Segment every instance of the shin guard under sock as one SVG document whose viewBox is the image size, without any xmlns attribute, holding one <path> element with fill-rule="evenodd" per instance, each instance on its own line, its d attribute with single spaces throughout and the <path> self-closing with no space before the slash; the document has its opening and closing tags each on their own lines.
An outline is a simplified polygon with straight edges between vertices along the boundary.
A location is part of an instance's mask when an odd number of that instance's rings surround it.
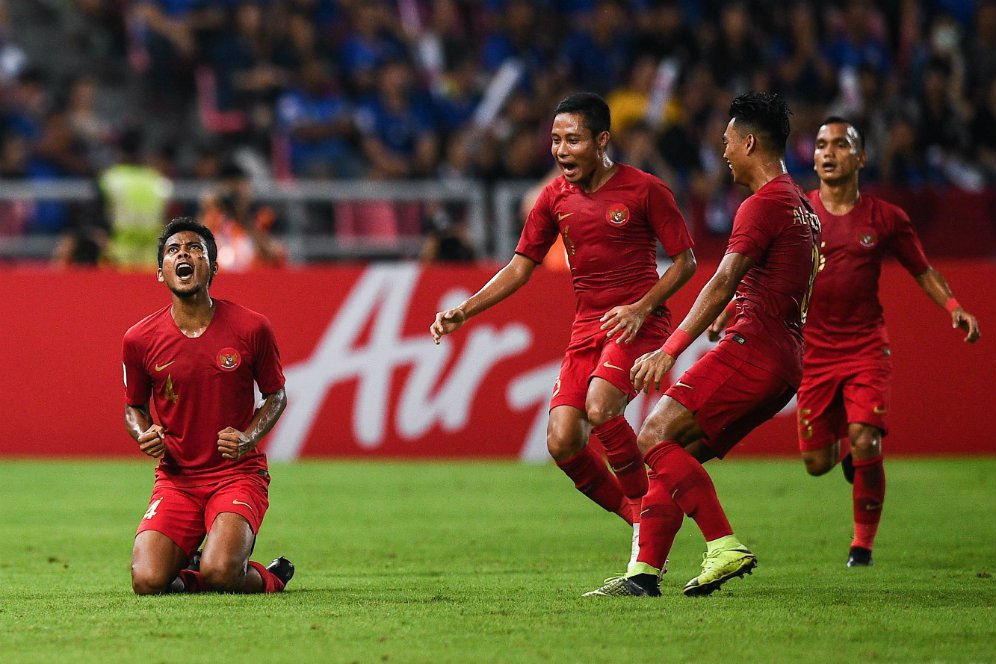
<svg viewBox="0 0 996 664">
<path fill-rule="evenodd" d="M 886 487 L 883 460 L 883 456 L 880 454 L 870 459 L 854 459 L 853 464 L 855 473 L 852 494 L 853 499 L 854 535 L 851 546 L 872 549 L 877 530 L 880 522 Z"/>
<path fill-rule="evenodd" d="M 574 483 L 576 488 L 590 499 L 607 511 L 619 514 L 628 523 L 632 524 L 631 508 L 615 476 L 610 472 L 603 459 L 586 446 L 579 454 L 565 461 L 556 461 L 558 466 Z"/>
<path fill-rule="evenodd" d="M 645 457 L 645 461 L 667 486 L 670 495 L 684 513 L 693 519 L 701 530 L 706 541 L 711 541 L 733 533 L 717 495 L 710 477 L 701 464 L 676 441 L 663 441 L 648 452 Z"/>
<path fill-rule="evenodd" d="M 250 560 L 248 564 L 258 572 L 263 581 L 263 588 L 262 592 L 267 593 L 272 593 L 284 591 L 285 584 L 275 575 L 268 570 L 261 563 Z"/>
<path fill-rule="evenodd" d="M 648 481 L 642 455 L 638 448 L 636 435 L 629 423 L 622 414 L 592 429 L 604 447 L 609 464 L 617 479 L 623 493 L 629 500 L 633 513 L 633 522 L 639 522 L 640 502 L 648 487 Z"/>
<path fill-rule="evenodd" d="M 664 570 L 675 537 L 681 526 L 684 515 L 680 507 L 674 502 L 666 485 L 661 478 L 654 473 L 651 473 L 648 490 L 643 499 L 643 506 L 640 525 L 638 562 L 648 564 L 659 570 Z"/>
</svg>

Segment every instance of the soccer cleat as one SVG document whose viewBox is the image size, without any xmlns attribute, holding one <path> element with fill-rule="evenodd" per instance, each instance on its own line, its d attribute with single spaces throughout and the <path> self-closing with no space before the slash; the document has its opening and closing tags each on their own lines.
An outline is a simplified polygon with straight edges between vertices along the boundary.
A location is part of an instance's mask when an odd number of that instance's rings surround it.
<svg viewBox="0 0 996 664">
<path fill-rule="evenodd" d="M 603 586 L 597 589 L 583 594 L 584 597 L 601 596 L 649 596 L 653 597 L 660 596 L 658 581 L 653 575 L 643 574 L 636 576 L 647 577 L 642 584 L 636 581 L 634 577 L 616 576 L 605 579 Z"/>
<path fill-rule="evenodd" d="M 841 460 L 840 465 L 845 478 L 848 483 L 852 484 L 854 483 L 855 471 L 853 463 L 853 457 L 850 452 Z"/>
<path fill-rule="evenodd" d="M 273 560 L 270 564 L 266 566 L 266 570 L 273 574 L 286 585 L 293 577 L 295 572 L 295 565 L 283 556 Z"/>
<path fill-rule="evenodd" d="M 718 589 L 728 580 L 735 577 L 742 577 L 746 574 L 751 574 L 753 569 L 757 566 L 756 556 L 744 546 L 731 549 L 722 549 L 710 554 L 705 554 L 702 565 L 702 573 L 688 582 L 683 589 L 683 593 L 687 596 L 703 596 L 708 595 Z"/>
<path fill-rule="evenodd" d="M 874 563 L 872 557 L 872 552 L 870 549 L 854 546 L 850 548 L 849 555 L 847 562 L 847 567 L 865 567 L 872 566 Z"/>
</svg>

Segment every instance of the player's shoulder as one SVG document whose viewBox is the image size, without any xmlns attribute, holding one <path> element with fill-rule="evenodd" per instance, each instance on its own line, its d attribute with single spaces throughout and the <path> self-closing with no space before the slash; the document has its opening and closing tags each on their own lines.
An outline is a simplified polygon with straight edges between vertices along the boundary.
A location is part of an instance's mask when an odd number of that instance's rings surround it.
<svg viewBox="0 0 996 664">
<path fill-rule="evenodd" d="M 268 318 L 263 314 L 242 305 L 226 300 L 215 298 L 216 308 L 216 315 L 221 314 L 230 326 L 244 330 L 251 331 L 263 329 L 268 329 L 272 327 Z"/>
<path fill-rule="evenodd" d="M 124 337 L 125 341 L 138 341 L 150 334 L 155 334 L 165 318 L 169 316 L 171 305 L 167 305 L 154 312 L 146 316 L 131 326 L 125 333 Z"/>
<path fill-rule="evenodd" d="M 861 193 L 861 204 L 867 210 L 869 215 L 892 222 L 909 223 L 909 216 L 901 207 L 872 194 Z"/>
</svg>

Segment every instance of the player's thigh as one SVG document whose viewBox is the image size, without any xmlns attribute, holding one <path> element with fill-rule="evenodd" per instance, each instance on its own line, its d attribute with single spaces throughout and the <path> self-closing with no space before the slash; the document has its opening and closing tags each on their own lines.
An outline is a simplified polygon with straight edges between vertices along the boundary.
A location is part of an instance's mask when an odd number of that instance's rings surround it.
<svg viewBox="0 0 996 664">
<path fill-rule="evenodd" d="M 574 336 L 565 352 L 550 402 L 551 411 L 559 406 L 570 406 L 584 413 L 590 379 L 599 359 L 601 348 L 601 342 L 597 335 L 587 333 L 587 336 Z M 575 329 L 571 334 L 580 335 L 582 331 Z"/>
<path fill-rule="evenodd" d="M 839 451 L 839 442 L 847 433 L 847 423 L 842 386 L 848 375 L 837 372 L 806 372 L 797 394 L 797 403 L 796 416 L 799 448 L 803 458 L 807 460 L 807 469 L 812 462 L 814 470 L 825 465 L 833 456 L 835 447 Z M 832 467 L 838 460 L 834 457 L 827 468 Z"/>
<path fill-rule="evenodd" d="M 148 508 L 140 521 L 136 531 L 136 540 L 144 533 L 150 531 L 160 533 L 174 543 L 187 556 L 191 555 L 202 541 L 206 531 L 204 524 L 205 498 L 195 490 L 175 486 L 168 480 L 161 479 L 156 481 Z"/>
<path fill-rule="evenodd" d="M 258 533 L 268 508 L 268 490 L 270 479 L 268 472 L 260 471 L 255 473 L 238 475 L 219 482 L 207 500 L 204 511 L 204 524 L 210 538 L 218 523 L 218 517 L 224 514 L 234 514 L 240 516 L 249 527 L 252 533 Z"/>
<path fill-rule="evenodd" d="M 161 532 L 153 530 L 145 530 L 137 534 L 134 541 L 131 565 L 131 572 L 133 588 L 138 594 L 151 594 L 165 591 L 177 574 L 187 563 L 188 556 L 174 541 Z"/>
<path fill-rule="evenodd" d="M 688 445 L 697 441 L 703 437 L 703 432 L 691 411 L 679 401 L 666 395 L 660 399 L 644 422 L 639 432 L 637 441 L 642 453 L 645 454 L 662 441 L 673 440 L 683 445 Z"/>
<path fill-rule="evenodd" d="M 882 361 L 857 368 L 843 386 L 843 399 L 848 423 L 859 423 L 881 430 L 883 437 L 888 432 L 888 415 L 891 403 L 892 366 L 890 362 Z"/>
<path fill-rule="evenodd" d="M 659 324 L 643 326 L 635 339 L 629 343 L 618 343 L 612 339 L 603 341 L 599 357 L 591 373 L 592 383 L 595 378 L 600 378 L 612 385 L 624 395 L 627 402 L 635 397 L 637 393 L 630 379 L 630 371 L 637 358 L 661 347 L 666 339 L 666 329 Z"/>
</svg>

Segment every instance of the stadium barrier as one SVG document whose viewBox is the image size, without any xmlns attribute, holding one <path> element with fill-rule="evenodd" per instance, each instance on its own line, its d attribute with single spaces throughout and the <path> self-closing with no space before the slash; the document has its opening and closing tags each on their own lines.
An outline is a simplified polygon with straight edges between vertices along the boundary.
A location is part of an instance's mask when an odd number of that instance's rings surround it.
<svg viewBox="0 0 996 664">
<path fill-rule="evenodd" d="M 520 292 L 435 347 L 427 331 L 436 310 L 458 303 L 493 275 L 495 264 L 464 268 L 428 267 L 408 262 L 220 274 L 211 292 L 264 313 L 273 322 L 287 375 L 289 406 L 264 446 L 273 459 L 288 460 L 303 457 L 436 457 L 545 459 L 546 409 L 574 312 L 568 275 L 541 268 Z M 0 352 L 2 401 L 8 409 L 0 420 L 0 456 L 136 456 L 138 452 L 123 428 L 124 396 L 120 361 L 122 335 L 130 325 L 169 302 L 168 291 L 150 274 L 12 269 L 3 271 L 0 309 L 6 332 Z M 980 318 L 984 337 L 972 347 L 948 324 L 945 312 L 930 303 L 910 277 L 895 264 L 886 264 L 881 283 L 896 365 L 891 434 L 886 445 L 888 454 L 994 454 L 996 440 L 988 419 L 996 400 L 996 348 L 991 337 L 996 325 L 996 265 L 986 261 L 937 262 L 963 304 Z M 754 433 L 733 455 L 794 455 L 797 449 L 793 411 L 789 409 Z M 678 321 L 716 266 L 704 261 L 692 283 L 671 304 Z M 636 424 L 657 399 L 640 396 L 627 413 Z M 702 338 L 680 358 L 679 372 L 711 345 Z"/>
</svg>

